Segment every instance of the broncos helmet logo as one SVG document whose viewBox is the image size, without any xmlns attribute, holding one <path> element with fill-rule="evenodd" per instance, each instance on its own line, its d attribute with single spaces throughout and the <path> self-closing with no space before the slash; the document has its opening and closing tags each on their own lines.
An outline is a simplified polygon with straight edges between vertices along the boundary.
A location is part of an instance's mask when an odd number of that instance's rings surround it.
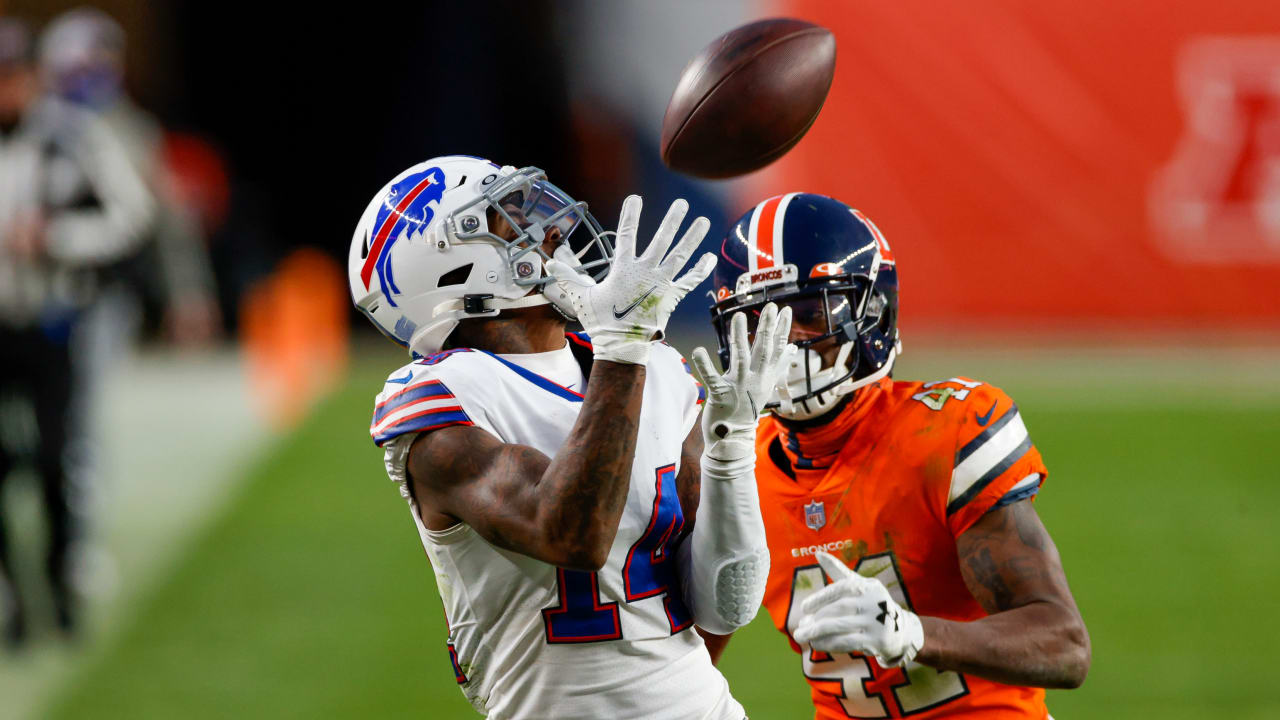
<svg viewBox="0 0 1280 720">
<path fill-rule="evenodd" d="M 400 292 L 395 282 L 389 260 L 391 250 L 397 240 L 405 231 L 418 232 L 425 229 L 433 219 L 435 211 L 432 205 L 440 203 L 445 187 L 443 171 L 437 167 L 432 167 L 404 178 L 392 186 L 387 193 L 375 217 L 372 242 L 361 270 L 361 278 L 367 290 L 371 285 L 373 273 L 377 272 L 381 291 L 391 306 L 396 306 L 393 295 Z"/>
</svg>

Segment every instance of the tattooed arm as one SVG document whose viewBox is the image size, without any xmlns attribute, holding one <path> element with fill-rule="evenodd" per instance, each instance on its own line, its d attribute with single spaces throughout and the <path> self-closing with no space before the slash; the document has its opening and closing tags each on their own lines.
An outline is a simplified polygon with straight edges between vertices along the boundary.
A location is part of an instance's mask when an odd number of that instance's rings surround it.
<svg viewBox="0 0 1280 720">
<path fill-rule="evenodd" d="M 926 641 L 914 660 L 937 669 L 954 670 L 1012 685 L 1071 689 L 1082 685 L 1092 660 L 1089 635 L 1069 589 L 1057 549 L 1029 501 L 1019 501 L 988 513 L 957 539 L 960 568 L 970 592 L 990 616 L 973 622 L 958 622 L 921 616 Z"/>
<path fill-rule="evenodd" d="M 645 377 L 644 365 L 595 361 L 581 410 L 564 446 L 551 458 L 529 446 L 503 443 L 482 429 L 472 426 L 452 426 L 419 436 L 411 448 L 408 463 L 410 490 L 423 522 L 429 529 L 442 530 L 463 521 L 492 544 L 565 568 L 593 571 L 604 565 L 615 536 L 629 488 Z"/>
</svg>

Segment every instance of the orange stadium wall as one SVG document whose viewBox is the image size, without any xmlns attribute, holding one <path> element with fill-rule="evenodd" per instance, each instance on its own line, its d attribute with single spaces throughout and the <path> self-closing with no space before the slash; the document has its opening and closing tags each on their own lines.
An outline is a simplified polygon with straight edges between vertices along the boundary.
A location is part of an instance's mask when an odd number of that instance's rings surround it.
<svg viewBox="0 0 1280 720">
<path fill-rule="evenodd" d="M 739 210 L 766 195 L 801 189 L 835 196 L 868 213 L 890 239 L 901 266 L 904 323 L 920 327 L 1008 327 L 1033 331 L 1100 326 L 1131 329 L 1274 329 L 1280 326 L 1280 3 L 1275 0 L 1165 3 L 1136 0 L 1077 2 L 939 2 L 935 0 L 832 2 L 775 2 L 761 14 L 800 17 L 831 28 L 838 40 L 837 70 L 827 105 L 806 138 L 785 159 L 746 182 Z"/>
</svg>

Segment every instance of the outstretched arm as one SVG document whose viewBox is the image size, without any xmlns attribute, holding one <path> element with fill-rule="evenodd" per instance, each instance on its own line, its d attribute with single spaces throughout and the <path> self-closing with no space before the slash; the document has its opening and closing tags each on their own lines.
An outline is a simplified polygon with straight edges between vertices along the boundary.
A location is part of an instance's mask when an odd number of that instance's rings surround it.
<svg viewBox="0 0 1280 720">
<path fill-rule="evenodd" d="M 971 593 L 990 616 L 971 622 L 957 622 L 928 617 L 921 618 L 926 640 L 915 660 L 938 669 L 954 670 L 1009 684 L 1040 687 L 1073 688 L 1082 685 L 1092 660 L 1089 634 L 1067 584 L 1058 551 L 1030 502 L 1023 500 L 989 512 L 956 540 L 962 574 Z"/>
<path fill-rule="evenodd" d="M 790 353 L 787 347 L 791 315 L 789 307 L 780 312 L 770 303 L 761 314 L 754 345 L 748 346 L 747 319 L 739 312 L 731 321 L 729 369 L 722 375 L 716 372 L 705 349 L 697 348 L 692 355 L 693 367 L 709 394 L 701 423 L 705 448 L 701 454 L 698 516 L 689 537 L 680 545 L 677 557 L 683 580 L 685 598 L 697 625 L 713 633 L 728 634 L 751 621 L 760 606 L 768 576 L 769 556 L 755 479 L 755 434 L 758 417 L 772 393 L 779 368 L 786 367 Z"/>
<path fill-rule="evenodd" d="M 573 253 L 562 243 L 547 266 L 559 290 L 593 340 L 594 363 L 583 406 L 564 446 L 551 458 L 530 447 L 505 443 L 475 427 L 446 427 L 416 439 L 408 461 L 410 483 L 423 521 L 430 529 L 465 522 L 493 544 L 563 567 L 595 571 L 605 564 L 616 533 L 630 483 L 647 362 L 652 341 L 663 334 L 666 322 L 677 303 L 710 273 L 716 257 L 705 253 L 691 270 L 677 277 L 707 230 L 708 220 L 698 217 L 673 246 L 688 207 L 682 199 L 674 202 L 646 250 L 637 255 L 635 240 L 642 200 L 633 194 L 624 203 L 620 216 L 616 251 L 607 277 L 599 283 L 579 270 Z"/>
<path fill-rule="evenodd" d="M 681 504 L 687 527 L 696 523 L 696 518 L 701 496 L 701 473 L 700 462 L 704 449 L 701 427 L 696 423 L 683 444 L 680 471 L 677 477 L 677 485 Z M 715 634 L 701 627 L 695 626 L 695 630 L 702 637 L 713 664 L 717 664 L 733 634 Z"/>
</svg>

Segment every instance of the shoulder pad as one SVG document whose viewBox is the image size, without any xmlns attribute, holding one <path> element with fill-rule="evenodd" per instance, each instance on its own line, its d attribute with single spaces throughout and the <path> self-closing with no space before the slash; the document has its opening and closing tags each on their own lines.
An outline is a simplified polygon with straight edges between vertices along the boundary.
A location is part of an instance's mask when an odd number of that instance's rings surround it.
<svg viewBox="0 0 1280 720">
<path fill-rule="evenodd" d="M 959 405 L 972 405 L 965 402 L 994 388 L 981 382 L 961 377 L 923 383 L 920 390 L 911 396 L 913 400 L 919 401 L 931 410 L 950 413 L 960 410 Z"/>
<path fill-rule="evenodd" d="M 380 446 L 395 437 L 412 432 L 421 432 L 455 424 L 473 424 L 458 400 L 445 384 L 436 377 L 429 366 L 433 357 L 438 363 L 443 357 L 458 351 L 446 351 L 403 367 L 390 375 L 376 399 L 370 431 L 375 443 Z"/>
<path fill-rule="evenodd" d="M 1009 396 L 997 387 L 984 385 L 975 389 L 967 402 L 957 406 L 955 418 L 957 425 L 956 450 L 951 486 L 948 498 L 948 514 L 954 513 L 1022 458 L 1033 446 L 1017 406 Z"/>
</svg>

